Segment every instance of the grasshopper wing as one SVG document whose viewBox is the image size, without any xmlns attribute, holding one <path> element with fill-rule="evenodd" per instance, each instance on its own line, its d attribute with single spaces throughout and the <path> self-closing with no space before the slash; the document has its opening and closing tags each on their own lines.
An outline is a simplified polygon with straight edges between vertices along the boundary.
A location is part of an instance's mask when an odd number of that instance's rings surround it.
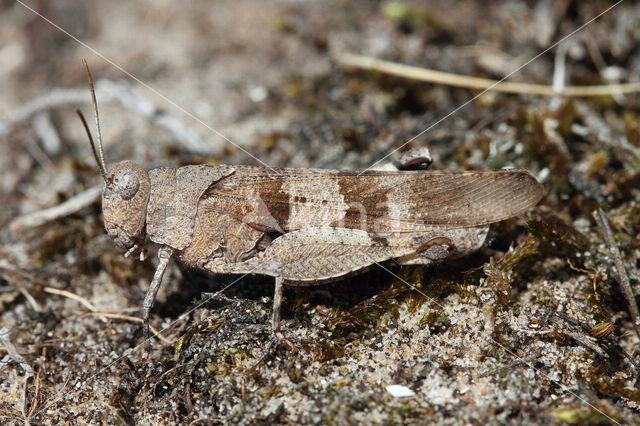
<svg viewBox="0 0 640 426">
<path fill-rule="evenodd" d="M 235 173 L 211 186 L 204 195 L 212 209 L 221 214 L 227 214 L 263 231 L 283 233 L 301 229 L 323 227 L 357 229 L 377 233 L 423 232 L 437 227 L 441 229 L 488 225 L 520 214 L 533 207 L 542 198 L 542 185 L 525 170 L 472 171 L 345 171 L 314 169 L 270 169 L 254 167 L 237 167 Z"/>
</svg>

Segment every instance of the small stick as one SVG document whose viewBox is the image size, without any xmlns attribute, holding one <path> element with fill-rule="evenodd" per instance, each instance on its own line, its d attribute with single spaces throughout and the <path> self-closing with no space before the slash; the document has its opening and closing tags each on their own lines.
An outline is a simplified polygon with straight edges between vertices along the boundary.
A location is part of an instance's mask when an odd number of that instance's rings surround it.
<svg viewBox="0 0 640 426">
<path fill-rule="evenodd" d="M 86 299 L 76 294 L 71 292 L 50 287 L 47 287 L 43 290 L 48 293 L 63 296 L 77 301 L 86 307 L 93 312 L 98 312 L 97 308 L 91 303 Z M 100 319 L 104 322 L 108 322 L 107 317 L 100 315 Z"/>
<path fill-rule="evenodd" d="M 33 126 L 42 144 L 43 148 L 47 155 L 56 155 L 60 153 L 62 146 L 61 140 L 57 130 L 54 125 L 48 112 L 43 112 L 36 114 L 33 120 Z"/>
<path fill-rule="evenodd" d="M 0 261 L 0 277 L 2 277 L 11 285 L 15 286 L 17 289 L 31 305 L 35 312 L 42 313 L 42 309 L 35 299 L 22 284 L 20 279 L 13 279 L 12 275 L 16 275 L 20 277 L 25 278 L 30 281 L 35 281 L 31 275 L 23 271 L 4 261 Z"/>
<path fill-rule="evenodd" d="M 115 104 L 148 120 L 153 124 L 165 129 L 188 151 L 204 155 L 220 155 L 223 150 L 223 145 L 207 143 L 203 140 L 183 122 L 169 113 L 156 107 L 151 101 L 135 93 L 128 84 L 106 80 L 101 80 L 96 83 L 96 92 L 103 103 Z M 34 120 L 37 115 L 55 108 L 91 103 L 91 98 L 85 89 L 61 88 L 56 88 L 43 95 L 38 96 L 27 102 L 8 117 L 0 119 L 0 138 L 6 136 L 16 127 Z"/>
<path fill-rule="evenodd" d="M 41 368 L 39 368 L 36 374 L 35 383 L 35 392 L 33 398 L 33 403 L 26 418 L 31 419 L 35 413 L 38 406 L 38 401 L 40 394 L 41 381 L 40 376 Z M 25 382 L 25 389 L 26 387 L 26 380 Z"/>
<path fill-rule="evenodd" d="M 556 90 L 553 86 L 547 85 L 512 82 L 501 82 L 489 79 L 461 75 L 411 66 L 364 56 L 346 53 L 337 56 L 336 60 L 345 66 L 349 66 L 415 80 L 464 88 L 482 90 L 490 89 L 497 92 L 516 94 L 529 94 L 545 96 L 588 97 L 633 93 L 640 92 L 640 82 L 619 84 L 584 86 L 565 86 L 560 90 Z"/>
<path fill-rule="evenodd" d="M 9 329 L 3 326 L 0 330 L 0 342 L 4 347 L 9 357 L 13 359 L 16 363 L 20 364 L 25 371 L 28 378 L 34 376 L 34 372 L 31 366 L 18 352 L 16 348 L 10 340 L 9 337 Z"/>
<path fill-rule="evenodd" d="M 144 322 L 141 318 L 113 313 L 109 313 L 98 311 L 94 305 L 84 298 L 68 291 L 56 289 L 51 287 L 46 287 L 44 291 L 51 294 L 59 295 L 70 298 L 79 302 L 92 311 L 88 314 L 97 316 L 104 322 L 108 322 L 107 318 L 127 320 L 137 322 Z M 151 332 L 165 343 L 172 344 L 172 342 L 165 338 L 154 328 L 150 327 Z"/>
<path fill-rule="evenodd" d="M 38 163 L 41 167 L 46 168 L 53 168 L 54 165 L 48 154 L 40 147 L 34 137 L 30 134 L 24 137 L 24 147 L 28 152 Z"/>
<path fill-rule="evenodd" d="M 636 334 L 640 337 L 640 313 L 635 301 L 635 296 L 631 287 L 629 279 L 623 264 L 621 254 L 616 242 L 605 212 L 600 208 L 593 212 L 594 217 L 602 235 L 610 250 L 614 263 L 613 268 L 618 277 L 618 280 L 629 306 L 629 310 Z"/>
<path fill-rule="evenodd" d="M 135 322 L 143 323 L 143 319 L 141 318 L 125 315 L 113 313 L 103 312 L 95 311 L 97 312 L 89 312 L 88 315 L 93 315 L 102 316 L 113 319 L 118 319 Z M 159 331 L 152 326 L 148 326 L 153 334 L 152 335 L 156 337 L 163 342 L 167 344 L 171 345 L 174 343 L 160 334 L 164 330 Z"/>
<path fill-rule="evenodd" d="M 587 335 L 577 333 L 567 329 L 564 329 L 559 332 L 571 338 L 583 346 L 595 352 L 602 357 L 608 359 L 609 355 L 603 349 L 599 347 L 595 341 L 595 339 Z"/>
<path fill-rule="evenodd" d="M 80 210 L 91 205 L 99 200 L 102 192 L 102 183 L 88 189 L 72 197 L 66 201 L 58 205 L 32 213 L 21 216 L 13 220 L 9 226 L 12 232 L 16 233 L 27 228 L 31 228 L 36 227 L 69 215 L 75 213 Z"/>
<path fill-rule="evenodd" d="M 497 368 L 494 368 L 479 374 L 477 377 L 480 378 L 494 375 L 502 371 L 515 369 L 518 365 L 525 364 L 526 367 L 533 360 L 537 359 L 541 354 L 543 350 L 539 348 L 539 349 L 533 351 L 530 355 L 525 358 L 516 359 L 508 364 Z"/>
<path fill-rule="evenodd" d="M 225 419 L 224 418 L 216 417 L 211 417 L 205 416 L 207 417 L 202 417 L 194 420 L 190 422 L 188 426 L 192 426 L 197 424 L 200 423 L 206 424 L 211 423 L 221 423 L 225 421 Z"/>
</svg>

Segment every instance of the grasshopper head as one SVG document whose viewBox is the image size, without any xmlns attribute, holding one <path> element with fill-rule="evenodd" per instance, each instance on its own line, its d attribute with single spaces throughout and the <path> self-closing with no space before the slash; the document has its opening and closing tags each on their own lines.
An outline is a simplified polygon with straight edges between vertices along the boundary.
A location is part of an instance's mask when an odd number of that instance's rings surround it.
<svg viewBox="0 0 640 426">
<path fill-rule="evenodd" d="M 127 254 L 140 247 L 145 237 L 145 229 L 147 205 L 150 193 L 150 180 L 147 171 L 137 164 L 127 161 L 121 162 L 108 171 L 104 157 L 97 104 L 93 81 L 87 62 L 83 60 L 84 67 L 88 78 L 94 109 L 95 120 L 97 131 L 97 145 L 94 141 L 83 114 L 77 108 L 76 111 L 82 122 L 88 137 L 95 159 L 105 183 L 102 198 L 102 205 L 105 227 L 109 235 L 119 247 L 127 250 Z"/>
<path fill-rule="evenodd" d="M 147 206 L 150 190 L 150 181 L 147 171 L 137 164 L 129 161 L 125 161 L 116 165 L 107 173 L 102 198 L 102 205 L 105 227 L 109 236 L 113 239 L 116 245 L 127 250 L 142 242 L 145 236 L 145 227 Z"/>
</svg>

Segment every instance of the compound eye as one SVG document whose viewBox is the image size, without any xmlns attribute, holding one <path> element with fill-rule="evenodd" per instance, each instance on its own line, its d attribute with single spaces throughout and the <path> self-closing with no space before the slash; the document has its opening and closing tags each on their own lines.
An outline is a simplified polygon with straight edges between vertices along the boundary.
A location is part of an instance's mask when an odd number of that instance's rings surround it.
<svg viewBox="0 0 640 426">
<path fill-rule="evenodd" d="M 115 176 L 113 182 L 115 184 L 115 188 L 118 193 L 123 200 L 129 200 L 134 197 L 137 193 L 140 187 L 140 183 L 137 175 L 133 171 L 127 170 L 120 170 Z"/>
</svg>

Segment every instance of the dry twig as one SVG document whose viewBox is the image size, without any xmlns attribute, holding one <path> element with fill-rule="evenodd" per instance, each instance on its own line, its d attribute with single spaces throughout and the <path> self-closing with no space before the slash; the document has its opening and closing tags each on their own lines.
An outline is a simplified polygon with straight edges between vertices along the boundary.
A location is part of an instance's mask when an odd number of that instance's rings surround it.
<svg viewBox="0 0 640 426">
<path fill-rule="evenodd" d="M 13 361 L 17 363 L 24 369 L 26 374 L 26 378 L 34 376 L 34 372 L 32 367 L 26 361 L 18 352 L 16 348 L 10 340 L 9 337 L 9 331 L 5 326 L 0 329 L 0 342 L 4 347 L 9 356 Z M 4 361 L 0 366 L 5 365 Z"/>
<path fill-rule="evenodd" d="M 528 94 L 546 96 L 584 97 L 605 96 L 640 92 L 640 82 L 617 84 L 586 86 L 565 86 L 560 89 L 547 85 L 512 82 L 505 82 L 482 78 L 461 75 L 412 66 L 354 54 L 345 53 L 337 56 L 336 60 L 345 66 L 354 67 L 420 81 L 479 90 L 485 90 L 489 89 L 493 91 L 514 94 Z"/>
<path fill-rule="evenodd" d="M 97 308 L 91 303 L 86 299 L 74 293 L 50 287 L 47 287 L 43 290 L 48 293 L 63 296 L 77 301 L 86 307 L 93 312 L 98 312 Z M 104 322 L 108 322 L 107 318 L 103 315 L 99 315 L 100 319 Z"/>
<path fill-rule="evenodd" d="M 92 187 L 74 196 L 61 204 L 16 218 L 9 225 L 12 232 L 16 233 L 26 228 L 30 228 L 39 226 L 49 222 L 74 213 L 98 201 L 102 192 L 102 184 Z"/>
<path fill-rule="evenodd" d="M 99 80 L 96 85 L 96 93 L 101 103 L 110 103 L 117 104 L 134 113 L 144 117 L 153 123 L 165 129 L 171 134 L 188 150 L 195 153 L 206 155 L 219 155 L 222 151 L 224 145 L 219 143 L 214 145 L 206 143 L 195 133 L 179 120 L 166 112 L 155 107 L 152 102 L 135 93 L 128 84 L 106 80 Z M 35 98 L 25 104 L 6 119 L 0 120 L 0 138 L 10 133 L 15 127 L 33 120 L 39 115 L 53 108 L 67 106 L 77 106 L 81 104 L 91 104 L 91 99 L 88 89 L 63 89 L 59 88 L 50 90 L 47 94 Z"/>
<path fill-rule="evenodd" d="M 25 298 L 36 312 L 42 312 L 42 309 L 33 296 L 29 292 L 21 282 L 21 278 L 31 281 L 36 281 L 31 275 L 23 271 L 11 264 L 6 260 L 0 260 L 0 277 L 2 277 L 11 285 L 17 288 L 17 289 Z"/>
<path fill-rule="evenodd" d="M 609 356 L 605 350 L 604 350 L 597 344 L 596 339 L 586 334 L 578 333 L 568 329 L 563 329 L 561 333 L 571 338 L 581 345 L 595 352 L 603 358 L 609 358 Z"/>
<path fill-rule="evenodd" d="M 620 251 L 618 247 L 605 212 L 600 208 L 593 212 L 593 215 L 604 239 L 609 248 L 613 261 L 613 268 L 616 274 L 623 293 L 629 305 L 629 310 L 636 334 L 640 337 L 640 315 L 633 291 L 630 284 L 629 278 L 624 267 Z"/>
<path fill-rule="evenodd" d="M 38 406 L 38 402 L 40 395 L 41 381 L 40 377 L 41 369 L 39 368 L 36 375 L 35 382 L 35 392 L 33 398 L 33 403 L 31 407 L 27 416 L 28 419 L 31 419 L 34 415 Z"/>
<path fill-rule="evenodd" d="M 142 318 L 131 316 L 105 312 L 93 311 L 88 314 L 103 317 L 114 319 L 118 319 L 135 322 L 142 323 L 144 322 Z M 150 330 L 152 331 L 153 335 L 163 342 L 172 346 L 173 342 L 162 336 L 161 331 L 159 331 L 152 326 L 149 326 Z"/>
<path fill-rule="evenodd" d="M 76 294 L 63 290 L 56 289 L 51 287 L 47 287 L 43 290 L 48 293 L 63 296 L 75 300 L 79 302 L 90 310 L 89 314 L 97 316 L 104 322 L 108 322 L 107 318 L 124 320 L 143 323 L 141 318 L 113 313 L 98 311 L 96 307 L 90 302 L 84 298 Z M 161 335 L 159 331 L 152 327 L 150 327 L 151 330 L 156 337 L 165 343 L 172 344 L 172 342 Z"/>
</svg>

